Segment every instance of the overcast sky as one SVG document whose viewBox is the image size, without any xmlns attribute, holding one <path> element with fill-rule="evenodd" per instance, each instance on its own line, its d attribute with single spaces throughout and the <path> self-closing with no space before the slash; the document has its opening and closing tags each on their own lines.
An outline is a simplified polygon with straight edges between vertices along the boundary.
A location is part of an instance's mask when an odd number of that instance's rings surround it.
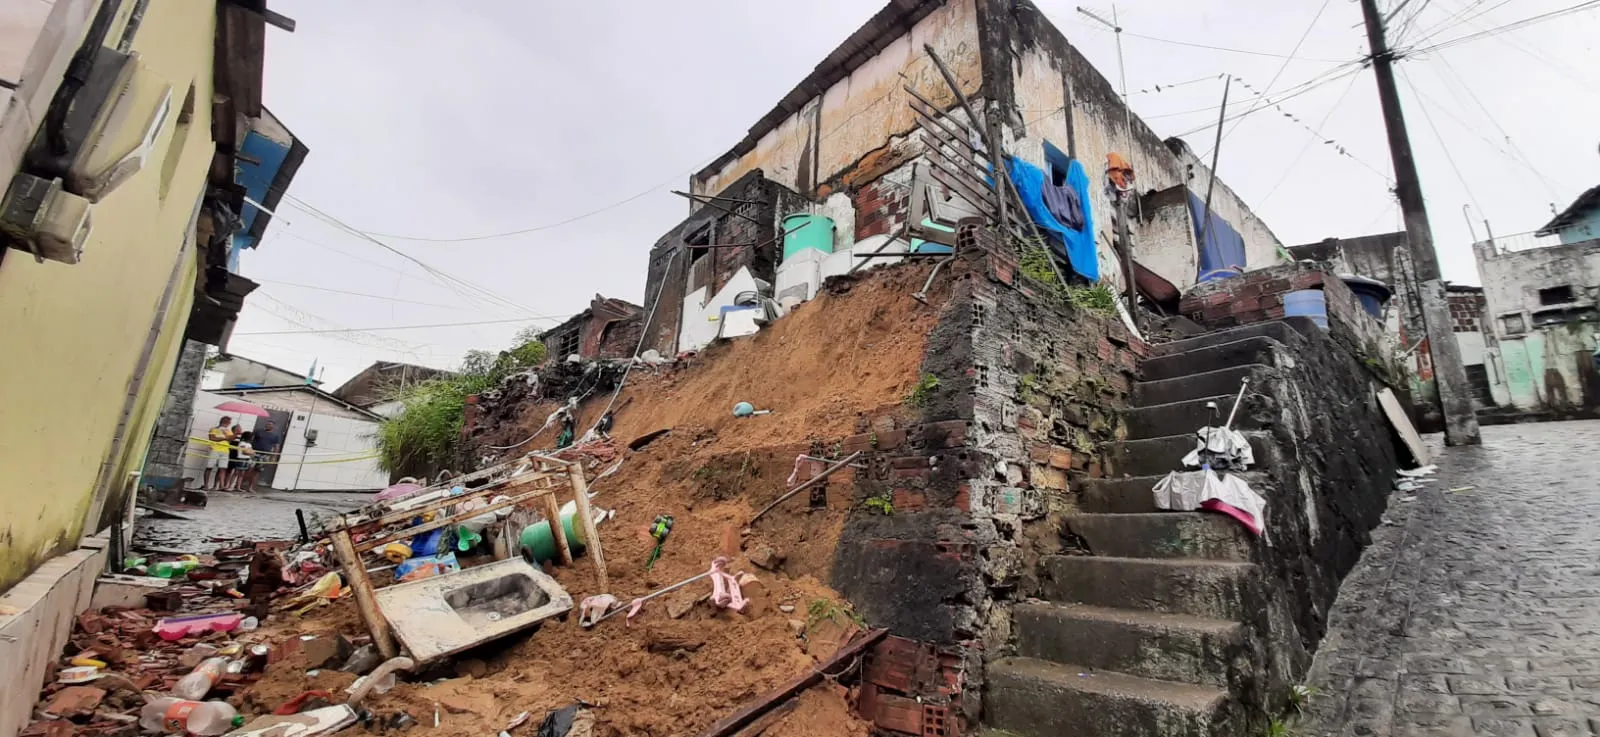
<svg viewBox="0 0 1600 737">
<path fill-rule="evenodd" d="M 686 203 L 666 190 L 685 187 L 690 173 L 727 149 L 844 38 L 880 8 L 883 0 L 808 0 L 804 3 L 692 0 L 672 2 L 480 0 L 447 4 L 409 0 L 275 0 L 272 7 L 299 22 L 295 34 L 268 29 L 265 102 L 312 149 L 260 250 L 243 255 L 242 273 L 264 285 L 248 299 L 230 350 L 299 371 L 316 359 L 331 386 L 380 358 L 451 368 L 468 348 L 500 350 L 533 315 L 547 326 L 584 308 L 595 293 L 641 302 L 647 249 L 686 214 Z M 1229 110 L 1243 113 L 1259 100 L 1254 91 L 1303 92 L 1227 126 L 1218 172 L 1288 245 L 1399 229 L 1384 132 L 1370 70 L 1324 81 L 1366 51 L 1359 4 L 1349 0 L 1126 0 L 1118 5 L 1132 106 L 1163 136 L 1183 134 L 1197 152 L 1211 148 L 1223 74 L 1236 76 Z M 1598 9 L 1420 55 L 1401 64 L 1402 93 L 1446 279 L 1477 284 L 1463 205 L 1470 204 L 1478 239 L 1488 217 L 1498 236 L 1534 230 L 1600 178 L 1600 70 L 1594 63 L 1600 16 Z M 1399 15 L 1401 46 L 1449 40 L 1573 5 L 1577 0 L 1411 0 Z M 1036 0 L 1060 28 L 1115 83 L 1118 65 L 1113 35 L 1077 13 L 1073 0 Z M 423 268 L 303 210 L 297 199 L 360 231 L 444 240 L 541 227 L 513 237 L 444 243 L 379 236 L 380 240 L 467 284 L 446 284 Z M 304 331 L 491 321 L 495 324 L 350 333 Z M 1226 51 L 1171 44 L 1171 40 L 1234 49 Z M 1109 17 L 1110 4 L 1090 6 Z"/>
</svg>

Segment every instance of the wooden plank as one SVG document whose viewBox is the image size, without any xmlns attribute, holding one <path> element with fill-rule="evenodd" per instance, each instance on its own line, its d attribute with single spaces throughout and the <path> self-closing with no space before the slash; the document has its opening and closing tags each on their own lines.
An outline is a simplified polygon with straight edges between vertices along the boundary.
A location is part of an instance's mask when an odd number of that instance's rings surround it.
<svg viewBox="0 0 1600 737">
<path fill-rule="evenodd" d="M 354 549 L 348 530 L 340 529 L 331 533 L 334 551 L 342 567 L 346 582 L 352 587 L 359 611 L 379 651 L 385 659 L 395 657 L 398 652 L 387 621 L 378 607 L 375 592 L 359 553 Z"/>
<path fill-rule="evenodd" d="M 373 519 L 361 521 L 349 526 L 374 526 L 381 527 L 426 513 L 474 499 L 486 497 L 508 485 L 521 485 L 545 476 L 552 476 L 554 472 L 535 472 L 517 476 L 454 496 L 448 496 L 411 508 L 390 512 Z"/>
<path fill-rule="evenodd" d="M 957 144 L 928 123 L 925 119 L 918 118 L 916 122 L 923 131 L 932 136 L 939 145 L 946 147 L 952 151 L 964 162 L 976 170 L 985 171 L 989 168 L 970 154 L 971 149 Z M 937 145 L 929 148 L 943 151 Z"/>
<path fill-rule="evenodd" d="M 1378 394 L 1379 403 L 1385 415 L 1402 439 L 1404 444 L 1411 453 L 1418 467 L 1429 464 L 1429 454 L 1423 441 L 1391 389 L 1385 387 Z"/>
<path fill-rule="evenodd" d="M 887 635 L 888 629 L 879 628 L 871 630 L 836 652 L 832 657 L 816 666 L 809 672 L 763 696 L 732 714 L 716 722 L 701 733 L 700 737 L 728 737 L 755 722 L 772 709 L 822 680 L 824 675 L 833 675 L 841 665 L 852 661 Z"/>
<path fill-rule="evenodd" d="M 919 122 L 925 122 L 928 126 L 954 141 L 963 148 L 975 155 L 987 159 L 987 152 L 972 142 L 972 132 L 964 127 L 951 125 L 947 120 L 924 107 L 913 102 L 910 106 Z"/>
<path fill-rule="evenodd" d="M 576 503 L 576 511 L 586 536 L 586 552 L 595 567 L 599 593 L 609 593 L 608 576 L 601 543 L 591 511 L 584 472 L 579 464 L 573 463 L 568 466 L 568 472 Z"/>
<path fill-rule="evenodd" d="M 409 527 L 366 540 L 355 546 L 358 552 L 365 552 L 398 540 L 408 538 L 478 516 L 522 503 L 542 496 L 555 494 L 555 489 L 540 489 L 505 500 L 440 518 L 428 523 Z M 459 500 L 461 496 L 453 498 Z"/>
<path fill-rule="evenodd" d="M 953 127 L 959 129 L 951 133 L 963 132 L 970 133 L 977 132 L 969 127 L 969 123 L 955 119 L 937 105 L 923 96 L 914 89 L 908 85 L 903 88 L 911 94 L 915 102 L 920 103 L 926 109 L 918 111 L 929 116 L 936 122 L 947 127 Z M 976 125 L 978 118 L 972 117 L 970 125 Z M 984 154 L 984 150 L 977 153 Z M 912 104 L 915 110 L 915 103 Z M 970 140 L 970 135 L 966 138 Z"/>
<path fill-rule="evenodd" d="M 573 565 L 573 558 L 560 516 L 559 509 L 560 505 L 554 493 L 544 497 L 545 505 L 545 516 L 551 526 L 551 533 L 557 549 L 558 558 L 561 564 L 567 566 Z"/>
</svg>

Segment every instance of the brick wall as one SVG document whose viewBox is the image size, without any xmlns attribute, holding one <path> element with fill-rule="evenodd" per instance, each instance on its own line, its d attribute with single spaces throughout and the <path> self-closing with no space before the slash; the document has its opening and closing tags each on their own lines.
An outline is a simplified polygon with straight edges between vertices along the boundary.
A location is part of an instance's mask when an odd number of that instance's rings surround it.
<svg viewBox="0 0 1600 737">
<path fill-rule="evenodd" d="M 854 193 L 853 200 L 857 215 L 855 226 L 855 240 L 859 241 L 877 235 L 897 233 L 904 227 L 909 207 L 910 189 L 884 177 L 862 186 Z"/>
<path fill-rule="evenodd" d="M 644 327 L 644 316 L 640 315 L 610 323 L 601 334 L 595 356 L 602 359 L 622 359 L 631 358 L 639 344 Z"/>
<path fill-rule="evenodd" d="M 1481 332 L 1483 317 L 1486 307 L 1486 299 L 1482 292 L 1449 291 L 1447 296 L 1453 332 Z"/>
<path fill-rule="evenodd" d="M 842 444 L 841 452 L 868 451 L 870 471 L 855 474 L 856 506 L 842 533 L 831 582 L 873 626 L 889 627 L 894 634 L 928 643 L 960 663 L 962 689 L 948 696 L 953 719 L 977 720 L 986 652 L 1004 647 L 1009 635 L 1009 605 L 1024 593 L 1032 570 L 1024 564 L 1023 523 L 1071 508 L 1072 491 L 1082 479 L 1116 473 L 1109 460 L 1111 445 L 1124 434 L 1118 411 L 1125 408 L 1144 345 L 1130 336 L 1117 316 L 1092 314 L 1071 308 L 1019 272 L 1015 256 L 985 239 L 985 248 L 969 248 L 939 279 L 933 301 L 941 316 L 929 339 L 920 371 L 939 380 L 912 422 L 877 417 Z M 894 511 L 889 516 L 870 512 L 859 503 L 869 498 L 889 499 Z M 939 694 L 912 694 L 937 701 Z"/>
<path fill-rule="evenodd" d="M 1183 315 L 1209 328 L 1222 329 L 1248 324 L 1280 319 L 1285 316 L 1283 301 L 1286 293 L 1308 289 L 1321 289 L 1325 295 L 1327 313 L 1333 334 L 1359 355 L 1387 364 L 1393 361 L 1388 339 L 1382 325 L 1365 311 L 1347 285 L 1333 274 L 1329 265 L 1321 262 L 1300 261 L 1248 272 L 1240 276 L 1197 284 L 1183 295 L 1179 309 Z"/>
<path fill-rule="evenodd" d="M 145 476 L 153 478 L 181 478 L 183 474 L 184 457 L 188 447 L 188 440 L 195 396 L 205 372 L 206 345 L 193 340 L 186 340 L 156 425 L 147 458 Z"/>
</svg>

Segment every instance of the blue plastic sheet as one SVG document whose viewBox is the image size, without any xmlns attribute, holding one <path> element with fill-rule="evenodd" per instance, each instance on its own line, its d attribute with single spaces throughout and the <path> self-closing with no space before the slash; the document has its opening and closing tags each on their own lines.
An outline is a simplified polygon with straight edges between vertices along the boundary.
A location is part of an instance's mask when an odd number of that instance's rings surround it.
<svg viewBox="0 0 1600 737">
<path fill-rule="evenodd" d="M 1090 281 L 1098 281 L 1098 263 L 1092 214 L 1089 204 L 1089 180 L 1080 162 L 1073 160 L 1068 167 L 1066 184 L 1076 191 L 1082 204 L 1084 225 L 1083 229 L 1073 229 L 1058 220 L 1049 210 L 1044 201 L 1043 190 L 1048 184 L 1045 172 L 1040 168 L 1014 158 L 1007 158 L 1008 172 L 1029 215 L 1042 230 L 1059 238 L 1072 270 Z"/>
<path fill-rule="evenodd" d="M 1197 281 L 1203 282 L 1235 276 L 1244 270 L 1246 263 L 1245 246 L 1241 235 L 1213 209 L 1209 214 L 1209 227 L 1201 219 L 1206 217 L 1205 202 L 1193 192 L 1189 192 L 1191 219 L 1195 229 L 1199 250 Z"/>
</svg>

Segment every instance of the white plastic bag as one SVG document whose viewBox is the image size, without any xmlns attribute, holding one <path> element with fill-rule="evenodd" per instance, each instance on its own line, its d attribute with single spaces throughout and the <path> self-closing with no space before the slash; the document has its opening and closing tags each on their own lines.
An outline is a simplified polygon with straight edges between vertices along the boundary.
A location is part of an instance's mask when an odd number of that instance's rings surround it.
<svg viewBox="0 0 1600 737">
<path fill-rule="evenodd" d="M 1191 468 L 1199 468 L 1203 466 L 1202 451 L 1209 449 L 1215 459 L 1214 465 L 1236 470 L 1246 469 L 1255 463 L 1252 448 L 1247 438 L 1240 431 L 1221 428 L 1214 428 L 1207 426 L 1196 431 L 1197 441 L 1196 448 L 1188 453 L 1182 460 L 1185 466 Z"/>
<path fill-rule="evenodd" d="M 1192 511 L 1198 509 L 1205 497 L 1207 485 L 1216 485 L 1216 474 L 1208 469 L 1204 471 L 1173 471 L 1156 484 L 1153 490 L 1155 504 L 1160 509 L 1174 511 Z"/>
</svg>

